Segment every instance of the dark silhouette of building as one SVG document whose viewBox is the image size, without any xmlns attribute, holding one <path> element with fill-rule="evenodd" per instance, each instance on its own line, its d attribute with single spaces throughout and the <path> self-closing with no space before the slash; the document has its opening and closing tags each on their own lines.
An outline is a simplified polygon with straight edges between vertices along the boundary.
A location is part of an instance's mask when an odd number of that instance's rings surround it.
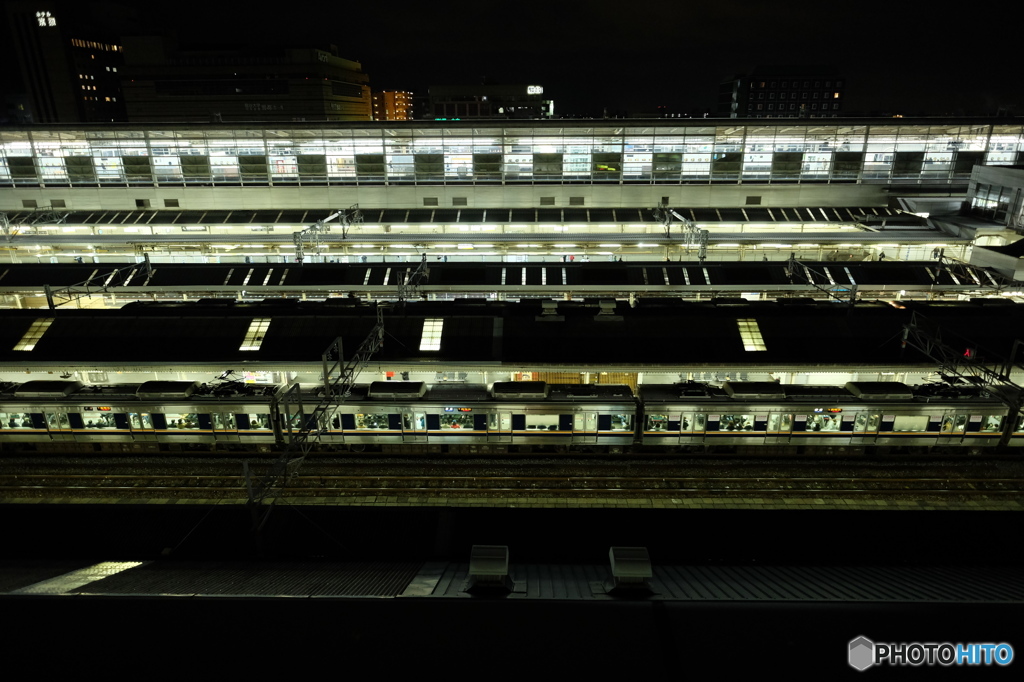
<svg viewBox="0 0 1024 682">
<path fill-rule="evenodd" d="M 718 117 L 747 118 L 804 118 L 835 117 L 849 113 L 846 101 L 846 78 L 831 71 L 818 71 L 791 67 L 787 68 L 759 69 L 747 74 L 736 75 L 720 84 L 717 112 Z"/>
<path fill-rule="evenodd" d="M 193 50 L 180 48 L 173 39 L 146 36 L 125 38 L 125 78 L 123 86 L 129 120 L 133 122 L 191 121 L 367 121 L 372 119 L 369 79 L 359 63 L 339 57 L 335 45 L 330 50 L 271 47 Z"/>
<path fill-rule="evenodd" d="M 429 117 L 435 119 L 472 119 L 489 118 L 512 119 L 545 119 L 552 118 L 554 114 L 554 102 L 545 97 L 543 87 L 538 85 L 500 85 L 482 84 L 463 86 L 429 86 Z"/>
<path fill-rule="evenodd" d="M 77 3 L 17 1 L 5 3 L 12 44 L 16 53 L 32 122 L 41 123 L 107 122 L 128 120 L 120 85 L 124 59 L 120 35 L 133 29 L 135 17 L 133 11 L 115 3 Z"/>
</svg>

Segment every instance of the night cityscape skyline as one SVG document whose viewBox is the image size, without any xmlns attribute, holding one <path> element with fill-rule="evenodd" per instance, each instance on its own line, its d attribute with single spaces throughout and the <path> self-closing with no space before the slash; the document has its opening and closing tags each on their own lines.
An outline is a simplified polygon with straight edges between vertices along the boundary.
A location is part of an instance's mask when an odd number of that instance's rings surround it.
<svg viewBox="0 0 1024 682">
<path fill-rule="evenodd" d="M 171 14 L 162 8 L 136 8 L 139 33 L 172 35 L 183 48 L 337 47 L 338 56 L 360 62 L 373 90 L 406 90 L 423 97 L 431 85 L 471 85 L 483 82 L 507 85 L 540 85 L 555 103 L 555 117 L 654 114 L 714 116 L 719 83 L 736 75 L 772 68 L 827 70 L 845 78 L 848 104 L 841 115 L 1012 115 L 1021 111 L 1024 95 L 995 65 L 1008 62 L 1010 46 L 1005 42 L 981 46 L 956 41 L 948 47 L 949 17 L 871 2 L 841 5 L 828 11 L 812 3 L 796 3 L 785 14 L 748 2 L 726 2 L 703 8 L 642 0 L 624 9 L 618 2 L 546 3 L 529 0 L 516 5 L 515 11 L 463 1 L 385 9 L 363 5 L 330 8 L 303 2 L 277 14 L 253 12 L 236 3 L 179 2 Z M 9 69 L 2 79 L 5 91 L 18 90 L 21 78 Z M 8 42 L 8 64 L 18 63 Z"/>
</svg>

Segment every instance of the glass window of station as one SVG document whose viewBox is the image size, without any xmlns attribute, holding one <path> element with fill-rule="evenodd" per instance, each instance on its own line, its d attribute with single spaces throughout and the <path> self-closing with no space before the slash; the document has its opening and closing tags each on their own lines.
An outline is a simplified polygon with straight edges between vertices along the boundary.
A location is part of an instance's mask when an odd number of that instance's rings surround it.
<svg viewBox="0 0 1024 682">
<path fill-rule="evenodd" d="M 974 165 L 1012 165 L 1022 162 L 1024 126 L 1007 124 L 946 124 L 889 123 L 861 125 L 781 122 L 716 125 L 577 126 L 548 124 L 531 126 L 430 126 L 399 128 L 382 126 L 247 128 L 211 127 L 124 129 L 0 129 L 0 186 L 207 185 L 342 185 L 465 182 L 469 183 L 579 181 L 594 183 L 683 183 L 733 181 L 867 182 L 884 183 L 901 180 L 939 183 L 968 178 Z"/>
</svg>

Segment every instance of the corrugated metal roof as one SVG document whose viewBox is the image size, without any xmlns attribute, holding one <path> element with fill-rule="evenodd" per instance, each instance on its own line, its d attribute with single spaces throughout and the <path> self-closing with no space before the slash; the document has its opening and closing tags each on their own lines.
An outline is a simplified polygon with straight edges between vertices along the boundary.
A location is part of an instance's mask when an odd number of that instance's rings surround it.
<svg viewBox="0 0 1024 682">
<path fill-rule="evenodd" d="M 290 562 L 276 563 L 210 562 L 156 562 L 103 579 L 70 591 L 78 593 L 128 594 L 246 595 L 278 596 L 360 596 L 391 597 L 401 594 L 423 566 L 421 562 L 382 562 Z"/>
<path fill-rule="evenodd" d="M 998 567 L 962 567 L 740 566 L 718 565 L 714 566 L 654 565 L 649 599 L 693 601 L 886 602 L 1024 603 L 1024 572 Z M 515 588 L 508 598 L 549 599 L 613 599 L 608 592 L 611 577 L 609 567 L 602 565 L 514 564 L 509 569 Z M 450 564 L 438 580 L 430 597 L 467 598 L 468 564 Z"/>
<path fill-rule="evenodd" d="M 0 593 L 11 592 L 34 585 L 85 567 L 95 562 L 89 561 L 48 561 L 40 560 L 32 561 L 16 560 L 0 561 Z"/>
</svg>

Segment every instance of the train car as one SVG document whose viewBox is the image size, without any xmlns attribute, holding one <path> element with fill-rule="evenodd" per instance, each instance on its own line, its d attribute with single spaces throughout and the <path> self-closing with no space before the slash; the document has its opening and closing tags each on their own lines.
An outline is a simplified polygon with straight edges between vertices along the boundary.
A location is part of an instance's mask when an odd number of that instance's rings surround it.
<svg viewBox="0 0 1024 682">
<path fill-rule="evenodd" d="M 1002 402 L 979 387 L 930 384 L 913 388 L 898 382 L 849 382 L 843 387 L 784 385 L 772 382 L 725 382 L 721 388 L 694 382 L 667 385 L 648 385 L 640 388 L 644 414 L 640 437 L 644 445 L 665 446 L 747 445 L 850 446 L 956 446 L 981 447 L 997 445 L 1009 410 Z M 1017 416 L 1011 445 L 1024 444 L 1024 420 Z"/>
<path fill-rule="evenodd" d="M 357 389 L 335 412 L 329 432 L 321 438 L 327 443 L 424 443 L 434 445 L 489 444 L 588 446 L 629 446 L 634 443 L 637 405 L 631 388 L 621 385 L 566 385 L 541 382 L 497 382 L 489 389 L 484 385 L 445 383 L 428 386 L 422 382 L 380 381 Z"/>
<path fill-rule="evenodd" d="M 122 384 L 106 386 L 86 386 L 76 381 L 31 381 L 23 384 L 0 387 L 0 443 L 71 444 L 90 445 L 95 450 L 120 450 L 120 444 L 159 444 L 183 446 L 187 449 L 205 445 L 271 445 L 277 441 L 276 430 L 277 421 L 274 397 L 279 387 L 259 387 L 233 383 L 214 387 L 188 381 L 151 381 L 140 384 Z"/>
<path fill-rule="evenodd" d="M 681 448 L 730 450 L 742 446 L 804 446 L 809 453 L 821 446 L 892 446 L 968 448 L 992 447 L 999 443 L 1010 409 L 981 387 L 932 384 L 914 387 L 894 382 L 850 382 L 843 387 L 787 385 L 770 382 L 726 382 L 721 386 L 695 382 L 642 386 L 639 401 L 628 386 L 499 382 L 490 387 L 475 384 L 380 381 L 358 386 L 330 412 L 318 435 L 324 449 L 396 445 L 414 453 L 422 446 L 509 445 L 520 451 L 576 449 L 626 451 L 635 445 L 673 450 Z M 33 445 L 39 450 L 96 451 L 178 450 L 268 450 L 286 440 L 285 414 L 296 412 L 283 400 L 283 387 L 250 385 L 233 381 L 208 385 L 184 381 L 155 381 L 92 387 L 75 381 L 32 381 L 0 386 L 0 447 Z M 321 400 L 322 387 L 305 386 L 298 391 L 307 412 Z M 1024 446 L 1024 418 L 1015 415 L 1010 445 Z"/>
<path fill-rule="evenodd" d="M 498 382 L 491 387 L 454 383 L 429 386 L 422 382 L 381 381 L 355 387 L 322 427 L 319 441 L 325 445 L 438 445 L 513 444 L 519 446 L 631 446 L 635 439 L 637 403 L 628 385 L 550 385 L 543 382 Z M 69 451 L 75 445 L 94 445 L 93 450 L 121 450 L 120 444 L 156 444 L 174 449 L 213 449 L 272 445 L 281 441 L 287 428 L 280 387 L 254 387 L 234 382 L 213 387 L 192 382 L 157 381 L 109 386 L 87 386 L 73 381 L 35 381 L 0 389 L 0 443 L 64 444 Z M 322 388 L 300 388 L 302 402 L 307 413 L 321 400 Z"/>
</svg>

